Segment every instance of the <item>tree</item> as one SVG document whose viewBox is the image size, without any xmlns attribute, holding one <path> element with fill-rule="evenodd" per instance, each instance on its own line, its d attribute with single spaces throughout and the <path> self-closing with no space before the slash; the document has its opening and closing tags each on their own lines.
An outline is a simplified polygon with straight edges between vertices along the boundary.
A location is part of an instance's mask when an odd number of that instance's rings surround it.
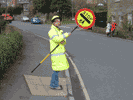
<svg viewBox="0 0 133 100">
<path fill-rule="evenodd" d="M 41 7 L 44 6 L 44 0 L 33 0 L 33 5 L 36 11 L 37 10 L 41 10 Z"/>
<path fill-rule="evenodd" d="M 86 0 L 81 0 L 83 1 L 79 0 L 75 0 L 77 1 L 73 1 L 73 8 L 74 16 L 76 14 L 78 10 L 85 8 L 88 8 L 88 10 L 90 6 L 88 6 L 90 5 L 86 3 Z"/>
<path fill-rule="evenodd" d="M 55 11 L 59 11 L 59 15 L 61 18 L 63 14 L 64 15 L 68 17 L 69 16 L 70 16 L 72 5 L 70 0 L 52 0 L 50 8 L 51 8 L 51 10 Z"/>
<path fill-rule="evenodd" d="M 0 2 L 0 7 L 1 9 L 1 5 L 2 5 Z"/>
<path fill-rule="evenodd" d="M 86 5 L 86 0 L 81 0 L 83 1 L 79 0 L 76 0 L 75 4 L 75 8 L 76 10 L 83 9 Z"/>
<path fill-rule="evenodd" d="M 10 6 L 9 8 L 8 6 L 7 12 L 10 13 L 11 16 L 13 16 L 13 12 L 14 8 Z"/>
<path fill-rule="evenodd" d="M 46 14 L 47 12 L 46 22 L 49 21 L 49 14 L 50 12 L 54 12 L 55 10 L 56 9 L 51 9 L 51 2 L 54 0 L 45 0 L 44 6 L 42 8 L 43 11 L 44 9 Z"/>
<path fill-rule="evenodd" d="M 49 13 L 52 12 L 51 8 L 50 7 L 52 0 L 33 0 L 33 5 L 35 10 L 39 10 L 37 11 L 40 12 L 44 14 L 47 13 L 46 21 L 50 20 L 49 19 Z"/>
<path fill-rule="evenodd" d="M 36 11 L 37 9 L 39 13 L 40 12 L 41 12 L 45 14 L 46 12 L 47 14 L 46 21 L 50 20 L 49 19 L 49 13 L 51 12 L 54 13 L 52 12 L 57 12 L 57 10 L 59 10 L 59 14 L 62 18 L 62 13 L 64 13 L 64 15 L 70 15 L 71 11 L 71 5 L 72 7 L 71 2 L 70 0 L 33 0 L 33 5 Z"/>
</svg>

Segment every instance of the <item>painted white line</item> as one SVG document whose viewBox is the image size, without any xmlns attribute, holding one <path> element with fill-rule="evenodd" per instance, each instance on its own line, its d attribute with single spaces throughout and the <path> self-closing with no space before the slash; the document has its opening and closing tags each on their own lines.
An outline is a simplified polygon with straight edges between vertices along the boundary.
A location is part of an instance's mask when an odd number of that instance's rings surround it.
<svg viewBox="0 0 133 100">
<path fill-rule="evenodd" d="M 72 27 L 61 26 L 60 27 L 66 28 L 70 28 Z"/>
<path fill-rule="evenodd" d="M 65 25 L 68 26 L 77 26 L 75 25 Z"/>
<path fill-rule="evenodd" d="M 35 35 L 45 39 L 49 41 L 49 39 L 45 38 L 46 37 L 40 36 L 35 34 Z"/>
<path fill-rule="evenodd" d="M 66 26 L 59 26 L 64 28 Z"/>
<path fill-rule="evenodd" d="M 75 28 L 70 28 L 73 30 Z M 78 30 L 82 30 L 80 29 L 75 29 Z"/>
<path fill-rule="evenodd" d="M 32 34 L 34 34 L 39 37 L 40 37 L 49 41 L 50 40 L 42 36 L 38 35 L 34 33 Z M 26 31 L 31 33 L 33 33 L 27 30 Z"/>
<path fill-rule="evenodd" d="M 68 57 L 74 67 L 75 70 L 77 75 L 78 75 L 78 77 L 80 81 L 81 87 L 85 96 L 86 100 L 90 100 L 89 94 L 88 93 L 86 89 L 80 74 L 76 66 L 70 57 Z M 67 55 L 68 55 L 68 54 L 67 53 Z"/>
</svg>

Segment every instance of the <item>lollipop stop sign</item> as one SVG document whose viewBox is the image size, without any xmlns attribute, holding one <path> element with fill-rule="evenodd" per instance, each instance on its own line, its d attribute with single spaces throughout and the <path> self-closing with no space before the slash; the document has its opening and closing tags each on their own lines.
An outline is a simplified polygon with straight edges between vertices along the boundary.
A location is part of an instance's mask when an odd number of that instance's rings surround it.
<svg viewBox="0 0 133 100">
<path fill-rule="evenodd" d="M 81 9 L 76 13 L 75 18 L 76 24 L 80 27 L 84 29 L 86 29 L 90 28 L 94 25 L 96 18 L 92 10 L 85 8 L 83 9 Z"/>
</svg>

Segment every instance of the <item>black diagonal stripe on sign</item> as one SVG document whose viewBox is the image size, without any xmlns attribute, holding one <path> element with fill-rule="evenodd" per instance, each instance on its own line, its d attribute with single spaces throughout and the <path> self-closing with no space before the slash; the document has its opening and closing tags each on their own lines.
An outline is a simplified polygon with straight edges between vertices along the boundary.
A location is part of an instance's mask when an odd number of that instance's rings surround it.
<svg viewBox="0 0 133 100">
<path fill-rule="evenodd" d="M 82 17 L 90 24 L 90 22 L 82 13 L 80 14 L 81 16 Z"/>
</svg>

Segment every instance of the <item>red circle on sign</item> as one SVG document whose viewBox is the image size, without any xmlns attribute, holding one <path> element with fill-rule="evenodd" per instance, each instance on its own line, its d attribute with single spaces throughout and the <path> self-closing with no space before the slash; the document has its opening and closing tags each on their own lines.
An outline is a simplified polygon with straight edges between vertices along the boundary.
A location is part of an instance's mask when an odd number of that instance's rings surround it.
<svg viewBox="0 0 133 100">
<path fill-rule="evenodd" d="M 94 24 L 96 19 L 94 18 L 96 18 L 92 10 L 85 8 L 83 9 L 81 9 L 76 13 L 75 18 L 76 24 L 80 27 L 84 29 L 86 29 L 91 28 Z M 77 17 L 80 12 L 84 11 L 85 10 L 89 12 L 91 12 L 92 16 L 93 14 L 93 20 L 92 22 L 89 26 L 85 27 L 84 27 L 78 24 Z"/>
</svg>

